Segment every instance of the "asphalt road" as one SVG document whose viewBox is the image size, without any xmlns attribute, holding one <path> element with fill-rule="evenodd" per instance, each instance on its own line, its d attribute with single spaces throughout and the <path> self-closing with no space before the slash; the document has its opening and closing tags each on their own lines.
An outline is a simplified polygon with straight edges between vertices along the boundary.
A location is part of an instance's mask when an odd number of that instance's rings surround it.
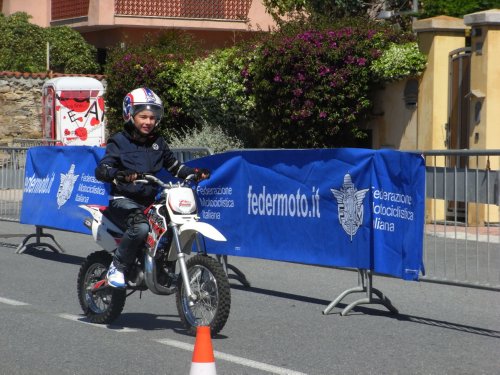
<svg viewBox="0 0 500 375">
<path fill-rule="evenodd" d="M 374 286 L 389 297 L 400 313 L 396 315 L 388 313 L 384 307 L 378 304 L 358 306 L 347 317 L 339 314 L 347 304 L 363 296 L 358 294 L 349 295 L 328 315 L 321 314 L 327 305 L 345 290 L 357 285 L 357 274 L 351 271 L 271 261 L 230 257 L 230 262 L 244 272 L 251 283 L 249 289 L 232 279 L 232 307 L 227 326 L 212 341 L 216 356 L 216 374 L 500 374 L 500 296 L 498 292 L 435 284 L 404 281 L 385 277 L 374 276 Z M 22 254 L 15 254 L 15 248 L 27 234 L 34 233 L 34 227 L 0 220 L 0 374 L 189 374 L 194 338 L 186 335 L 177 316 L 174 297 L 157 296 L 148 292 L 129 296 L 121 317 L 111 326 L 97 326 L 86 322 L 81 313 L 76 294 L 76 280 L 80 262 L 96 248 L 89 236 L 59 231 L 50 231 L 67 252 L 63 255 L 44 250 L 31 249 Z"/>
</svg>

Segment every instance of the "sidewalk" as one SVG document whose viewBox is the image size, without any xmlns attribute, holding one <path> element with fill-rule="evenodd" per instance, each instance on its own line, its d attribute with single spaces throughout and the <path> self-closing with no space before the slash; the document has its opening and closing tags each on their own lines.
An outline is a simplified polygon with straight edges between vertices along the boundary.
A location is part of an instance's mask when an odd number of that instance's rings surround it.
<svg viewBox="0 0 500 375">
<path fill-rule="evenodd" d="M 448 225 L 438 224 L 426 224 L 425 229 L 425 234 L 438 237 L 443 237 L 453 239 L 468 240 L 472 241 L 485 242 L 500 244 L 500 226 L 496 224 L 489 226 L 482 226 L 478 227 L 458 225 L 452 223 Z"/>
</svg>

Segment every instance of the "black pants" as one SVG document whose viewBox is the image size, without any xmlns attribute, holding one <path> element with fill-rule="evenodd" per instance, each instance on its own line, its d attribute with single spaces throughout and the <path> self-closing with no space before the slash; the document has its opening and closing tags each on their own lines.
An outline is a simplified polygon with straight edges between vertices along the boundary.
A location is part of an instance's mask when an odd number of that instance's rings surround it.
<svg viewBox="0 0 500 375">
<path fill-rule="evenodd" d="M 120 223 L 126 223 L 126 228 L 123 237 L 115 253 L 113 261 L 116 268 L 122 272 L 125 272 L 129 265 L 133 264 L 137 252 L 143 247 L 149 231 L 149 225 L 146 217 L 143 212 L 146 207 L 128 198 L 118 198 L 110 201 L 109 208 L 113 219 Z"/>
</svg>

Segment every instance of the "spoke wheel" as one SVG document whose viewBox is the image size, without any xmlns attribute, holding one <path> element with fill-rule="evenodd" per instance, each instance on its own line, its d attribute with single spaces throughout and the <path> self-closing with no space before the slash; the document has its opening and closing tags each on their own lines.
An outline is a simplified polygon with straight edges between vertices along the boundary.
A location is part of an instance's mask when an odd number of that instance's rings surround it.
<svg viewBox="0 0 500 375">
<path fill-rule="evenodd" d="M 79 303 L 84 313 L 92 323 L 107 324 L 115 320 L 122 312 L 126 298 L 125 289 L 119 289 L 111 287 L 105 287 L 94 292 L 91 290 L 94 285 L 105 278 L 107 270 L 112 260 L 111 255 L 105 251 L 98 251 L 89 255 L 81 266 L 78 276 L 77 285 Z"/>
<path fill-rule="evenodd" d="M 221 266 L 215 259 L 202 255 L 197 255 L 187 260 L 188 278 L 190 283 L 190 287 L 196 298 L 193 304 L 187 294 L 182 278 L 183 277 L 179 277 L 179 284 L 176 299 L 178 311 L 182 322 L 190 334 L 195 335 L 197 326 L 210 326 L 212 335 L 218 333 L 224 326 L 228 318 L 230 309 L 230 289 L 228 279 Z"/>
</svg>

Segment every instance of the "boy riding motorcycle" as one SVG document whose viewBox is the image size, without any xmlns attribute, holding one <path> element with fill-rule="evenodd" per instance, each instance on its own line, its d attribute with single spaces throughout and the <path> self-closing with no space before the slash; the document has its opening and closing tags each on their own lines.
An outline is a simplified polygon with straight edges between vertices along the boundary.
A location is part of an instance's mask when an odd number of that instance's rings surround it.
<svg viewBox="0 0 500 375">
<path fill-rule="evenodd" d="M 127 94 L 123 101 L 123 116 L 125 123 L 123 130 L 115 134 L 108 140 L 104 157 L 100 161 L 95 171 L 96 178 L 101 181 L 111 183 L 109 210 L 115 221 L 125 223 L 126 227 L 122 240 L 114 254 L 113 261 L 107 273 L 107 281 L 112 287 L 126 288 L 125 275 L 128 267 L 134 262 L 137 251 L 141 249 L 149 231 L 149 226 L 147 218 L 144 213 L 145 208 L 153 202 L 157 192 L 155 187 L 147 184 L 135 184 L 134 182 L 142 173 L 156 174 L 163 168 L 176 177 L 183 179 L 194 176 L 197 181 L 209 178 L 210 172 L 206 169 L 192 168 L 179 162 L 169 148 L 164 138 L 156 131 L 164 113 L 164 108 L 161 99 L 151 90 L 147 88 L 138 88 Z"/>
</svg>

